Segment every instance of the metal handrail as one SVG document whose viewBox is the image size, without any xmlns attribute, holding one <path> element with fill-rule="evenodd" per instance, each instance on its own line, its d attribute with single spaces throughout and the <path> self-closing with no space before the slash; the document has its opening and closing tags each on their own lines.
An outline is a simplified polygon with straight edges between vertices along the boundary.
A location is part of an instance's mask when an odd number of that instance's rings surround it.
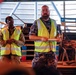
<svg viewBox="0 0 76 75">
<path fill-rule="evenodd" d="M 16 17 L 27 26 L 25 22 L 19 18 L 16 14 L 14 14 L 21 2 L 18 2 L 12 11 L 9 16 L 15 15 L 14 16 Z"/>
<path fill-rule="evenodd" d="M 60 14 L 53 1 L 51 1 L 52 4 L 57 13 L 61 20 L 61 15 Z"/>
<path fill-rule="evenodd" d="M 18 2 L 12 11 L 9 16 L 12 16 L 12 12 L 13 14 L 17 9 L 20 4 L 20 2 Z"/>
<path fill-rule="evenodd" d="M 74 20 L 76 20 L 76 18 L 61 18 L 63 19 Z"/>
<path fill-rule="evenodd" d="M 75 20 L 76 23 L 76 18 L 61 18 L 61 22 L 68 22 L 66 20 Z M 71 21 L 69 21 L 69 22 L 70 22 Z"/>
<path fill-rule="evenodd" d="M 25 22 L 16 15 L 17 14 L 11 13 L 16 17 L 27 26 Z"/>
</svg>

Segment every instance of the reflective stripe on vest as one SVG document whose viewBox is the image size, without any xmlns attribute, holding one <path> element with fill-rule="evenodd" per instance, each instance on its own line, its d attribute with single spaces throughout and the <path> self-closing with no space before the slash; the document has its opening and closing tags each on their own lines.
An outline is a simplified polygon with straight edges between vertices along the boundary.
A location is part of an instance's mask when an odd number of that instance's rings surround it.
<svg viewBox="0 0 76 75">
<path fill-rule="evenodd" d="M 36 49 L 45 49 L 52 48 L 50 49 L 55 48 L 57 47 L 55 46 L 46 46 L 38 47 L 40 46 L 35 46 Z"/>
<path fill-rule="evenodd" d="M 1 47 L 1 50 L 9 50 L 9 48 Z M 15 48 L 11 48 L 11 50 L 19 50 L 21 49 Z"/>
<path fill-rule="evenodd" d="M 5 45 L 7 46 L 1 47 L 1 55 L 6 55 L 12 53 L 10 54 L 15 54 L 19 56 L 21 56 L 21 48 L 15 44 L 13 42 L 10 46 L 10 44 Z M 19 27 L 16 27 L 14 32 L 13 33 L 11 37 L 11 39 L 19 40 L 21 32 L 21 31 Z M 4 28 L 3 30 L 2 28 L 3 40 L 8 40 L 9 38 L 9 34 L 8 29 Z"/>
<path fill-rule="evenodd" d="M 37 20 L 38 32 L 38 36 L 46 37 L 52 39 L 53 38 L 54 39 L 57 33 L 56 29 L 55 22 L 54 20 L 51 20 L 51 30 L 49 35 L 49 33 L 43 22 L 39 19 Z M 39 43 L 39 41 L 35 41 L 35 51 L 38 52 L 49 52 L 51 50 L 55 52 L 56 50 L 56 41 L 48 42 L 44 42 L 40 41 Z M 45 49 L 42 49 L 43 48 Z"/>
</svg>

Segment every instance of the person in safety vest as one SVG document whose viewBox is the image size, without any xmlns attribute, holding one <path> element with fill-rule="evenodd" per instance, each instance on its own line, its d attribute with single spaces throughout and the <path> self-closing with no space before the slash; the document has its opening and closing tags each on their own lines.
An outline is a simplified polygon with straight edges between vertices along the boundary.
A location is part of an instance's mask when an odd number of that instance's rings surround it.
<svg viewBox="0 0 76 75">
<path fill-rule="evenodd" d="M 32 61 L 32 67 L 34 67 L 38 65 L 42 65 L 40 64 L 44 65 L 43 64 L 48 66 L 52 66 L 56 67 L 57 62 L 56 59 L 55 55 L 56 49 L 56 43 L 60 41 L 61 41 L 60 37 L 57 36 L 61 33 L 57 30 L 57 26 L 55 20 L 54 20 L 49 17 L 50 15 L 50 11 L 48 6 L 47 5 L 43 5 L 41 11 L 41 17 L 35 21 L 33 25 L 31 26 L 29 34 L 29 39 L 34 40 L 35 49 L 35 53 L 34 58 Z M 44 61 L 44 63 L 39 63 L 43 61 Z M 41 60 L 42 59 L 44 60 Z"/>
<path fill-rule="evenodd" d="M 1 56 L 1 61 L 4 63 L 14 63 L 15 64 L 20 63 L 21 50 L 21 46 L 23 46 L 25 42 L 25 39 L 20 27 L 18 26 L 14 26 L 14 21 L 12 17 L 11 16 L 7 16 L 5 20 L 6 24 L 7 22 L 7 27 L 2 28 L 1 30 L 1 34 L 0 37 L 1 35 L 0 41 L 1 39 L 0 43 L 1 47 L 1 54 L 0 52 Z"/>
</svg>

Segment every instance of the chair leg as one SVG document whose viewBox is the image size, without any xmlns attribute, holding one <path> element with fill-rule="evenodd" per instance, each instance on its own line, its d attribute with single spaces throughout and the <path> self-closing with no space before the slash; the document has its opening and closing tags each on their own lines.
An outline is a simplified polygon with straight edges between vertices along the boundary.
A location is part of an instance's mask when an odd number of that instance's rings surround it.
<svg viewBox="0 0 76 75">
<path fill-rule="evenodd" d="M 63 51 L 62 60 L 63 62 L 64 59 L 64 53 Z"/>
<path fill-rule="evenodd" d="M 67 52 L 65 53 L 67 61 L 69 61 L 69 58 Z"/>
<path fill-rule="evenodd" d="M 62 62 L 63 62 L 65 55 L 68 62 L 69 60 L 68 55 L 65 48 L 63 48 L 64 52 L 63 51 Z"/>
<path fill-rule="evenodd" d="M 61 53 L 60 58 L 61 61 L 62 59 L 63 53 Z"/>
</svg>

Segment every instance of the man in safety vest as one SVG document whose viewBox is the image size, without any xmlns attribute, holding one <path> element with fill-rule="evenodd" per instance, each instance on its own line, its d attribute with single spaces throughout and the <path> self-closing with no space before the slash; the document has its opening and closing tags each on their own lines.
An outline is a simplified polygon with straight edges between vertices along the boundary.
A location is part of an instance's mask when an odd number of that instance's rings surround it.
<svg viewBox="0 0 76 75">
<path fill-rule="evenodd" d="M 25 39 L 20 27 L 19 26 L 15 27 L 14 25 L 14 21 L 12 17 L 11 16 L 7 16 L 5 20 L 5 21 L 7 24 L 7 26 L 1 29 L 1 37 L 0 35 L 1 39 L 0 37 L 1 42 L 0 40 L 1 48 L 1 58 L 2 62 L 9 63 L 7 62 L 16 63 L 20 63 L 21 50 L 21 46 L 23 46 L 25 42 Z"/>
<path fill-rule="evenodd" d="M 35 55 L 33 60 L 32 61 L 32 66 L 34 67 L 39 65 L 43 65 L 43 64 L 47 66 L 52 66 L 56 67 L 56 61 L 57 63 L 55 55 L 56 49 L 56 45 L 57 41 L 60 41 L 60 38 L 56 36 L 60 34 L 58 30 L 57 29 L 56 23 L 55 20 L 54 20 L 49 17 L 50 15 L 50 11 L 48 6 L 47 5 L 43 5 L 41 11 L 41 17 L 35 21 L 33 25 L 31 26 L 29 34 L 29 39 L 34 40 L 35 50 Z M 40 63 L 43 62 L 44 61 L 44 63 Z"/>
</svg>

